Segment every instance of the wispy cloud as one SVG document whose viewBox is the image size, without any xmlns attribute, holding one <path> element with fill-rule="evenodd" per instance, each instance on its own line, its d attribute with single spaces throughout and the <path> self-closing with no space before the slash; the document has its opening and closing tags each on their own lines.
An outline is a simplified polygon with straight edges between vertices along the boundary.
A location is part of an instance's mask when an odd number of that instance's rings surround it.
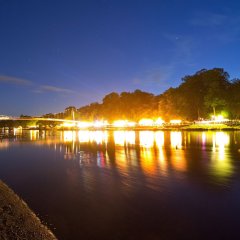
<svg viewBox="0 0 240 240">
<path fill-rule="evenodd" d="M 216 13 L 204 12 L 199 12 L 197 13 L 196 13 L 192 20 L 191 18 L 190 24 L 195 26 L 208 27 L 212 27 L 219 26 L 223 24 L 228 20 L 228 16 L 223 14 Z"/>
<path fill-rule="evenodd" d="M 0 75 L 0 84 L 1 82 L 4 83 L 10 84 L 21 85 L 25 85 L 23 86 L 32 85 L 33 83 L 33 82 L 28 80 L 16 77 L 3 75 Z"/>
<path fill-rule="evenodd" d="M 57 86 L 45 85 L 41 85 L 39 89 L 40 90 L 36 90 L 39 92 L 41 91 L 43 92 L 47 92 L 45 91 L 49 92 L 64 93 L 74 93 L 75 91 L 65 88 L 55 87 Z"/>
<path fill-rule="evenodd" d="M 231 14 L 227 12 L 223 14 L 210 12 L 196 12 L 193 17 L 189 22 L 190 25 L 201 28 L 201 27 L 205 29 L 210 29 L 211 33 L 212 34 L 207 34 L 204 36 L 211 40 L 216 41 L 219 43 L 224 44 L 230 44 L 231 42 L 235 42 L 240 40 L 240 16 L 238 15 Z"/>
<path fill-rule="evenodd" d="M 67 94 L 74 93 L 75 91 L 70 89 L 58 87 L 59 86 L 45 85 L 38 85 L 32 81 L 16 77 L 4 75 L 0 75 L 0 84 L 2 83 L 6 84 L 15 85 L 19 85 L 24 86 L 29 88 L 30 85 L 31 89 L 29 90 L 35 93 L 36 93 L 53 92 L 61 94 Z"/>
</svg>

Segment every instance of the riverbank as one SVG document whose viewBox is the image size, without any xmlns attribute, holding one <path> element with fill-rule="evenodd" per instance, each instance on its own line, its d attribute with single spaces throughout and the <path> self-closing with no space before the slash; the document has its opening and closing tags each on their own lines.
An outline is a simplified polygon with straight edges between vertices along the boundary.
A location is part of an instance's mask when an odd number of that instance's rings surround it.
<svg viewBox="0 0 240 240">
<path fill-rule="evenodd" d="M 0 181 L 0 240 L 24 240 L 28 239 L 41 240 L 54 240 L 57 238 L 53 234 L 47 227 L 43 225 L 39 219 L 29 208 L 26 203 L 15 194 L 7 185 Z"/>
<path fill-rule="evenodd" d="M 227 123 L 217 123 L 207 124 L 192 123 L 188 124 L 165 124 L 157 126 L 145 126 L 123 127 L 117 127 L 109 125 L 104 127 L 88 127 L 84 128 L 74 127 L 58 127 L 60 126 L 53 127 L 37 128 L 39 127 L 23 128 L 20 130 L 35 130 L 44 131 L 48 130 L 61 131 L 83 131 L 81 130 L 99 131 L 97 130 L 104 131 L 106 130 L 111 131 L 116 131 L 120 130 L 127 131 L 210 131 L 208 130 L 217 131 L 221 131 L 230 130 L 239 131 L 240 129 L 240 123 L 235 124 Z M 14 128 L 8 128 L 6 129 L 1 131 L 0 134 L 0 139 L 5 138 L 9 138 L 10 135 L 14 136 L 15 134 Z"/>
</svg>

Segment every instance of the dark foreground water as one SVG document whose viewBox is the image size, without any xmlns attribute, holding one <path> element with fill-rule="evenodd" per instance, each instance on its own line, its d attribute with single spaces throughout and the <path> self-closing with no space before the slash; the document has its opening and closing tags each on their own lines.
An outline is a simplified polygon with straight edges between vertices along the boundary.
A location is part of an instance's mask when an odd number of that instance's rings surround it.
<svg viewBox="0 0 240 240">
<path fill-rule="evenodd" d="M 15 138 L 0 140 L 0 178 L 16 191 L 51 229 L 59 239 L 65 240 L 72 239 L 162 239 L 240 239 L 240 132 L 153 132 L 149 131 L 129 132 L 120 131 L 110 132 L 69 131 L 61 132 L 15 131 Z"/>
</svg>

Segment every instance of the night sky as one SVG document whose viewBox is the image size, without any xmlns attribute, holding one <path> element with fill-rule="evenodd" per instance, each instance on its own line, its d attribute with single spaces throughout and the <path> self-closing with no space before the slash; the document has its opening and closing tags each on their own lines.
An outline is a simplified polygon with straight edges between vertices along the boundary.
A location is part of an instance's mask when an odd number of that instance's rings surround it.
<svg viewBox="0 0 240 240">
<path fill-rule="evenodd" d="M 171 86 L 175 87 L 179 85 L 183 76 L 192 74 L 203 68 L 223 67 L 229 73 L 231 78 L 240 77 L 240 1 L 219 1 L 202 1 L 140 0 L 88 0 L 84 1 L 38 0 L 0 0 L 0 114 L 16 116 L 23 114 L 38 115 L 46 113 L 63 111 L 65 107 L 72 105 L 79 107 L 102 99 L 107 94 L 111 92 L 133 91 L 139 89 L 157 94 L 161 93 Z"/>
</svg>

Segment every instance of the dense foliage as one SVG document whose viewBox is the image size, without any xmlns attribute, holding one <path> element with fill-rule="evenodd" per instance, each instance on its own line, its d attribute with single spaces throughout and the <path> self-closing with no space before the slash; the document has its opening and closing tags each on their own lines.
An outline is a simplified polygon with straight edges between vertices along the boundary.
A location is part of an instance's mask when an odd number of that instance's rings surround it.
<svg viewBox="0 0 240 240">
<path fill-rule="evenodd" d="M 72 119 L 72 118 L 84 120 L 98 120 L 102 119 L 112 121 L 116 119 L 126 119 L 136 121 L 142 118 L 154 118 L 161 117 L 166 120 L 174 118 L 180 118 L 186 120 L 194 120 L 202 118 L 209 118 L 213 115 L 218 114 L 222 114 L 230 118 L 240 118 L 240 79 L 229 80 L 229 74 L 221 68 L 215 68 L 209 70 L 203 69 L 197 72 L 193 75 L 188 75 L 182 78 L 182 83 L 176 88 L 170 88 L 160 95 L 154 95 L 140 90 L 136 90 L 133 92 L 123 92 L 119 94 L 115 92 L 110 93 L 103 98 L 102 103 L 92 103 L 89 105 L 81 107 L 78 109 L 72 106 L 68 107 L 64 112 L 53 116 L 55 117 Z"/>
</svg>

